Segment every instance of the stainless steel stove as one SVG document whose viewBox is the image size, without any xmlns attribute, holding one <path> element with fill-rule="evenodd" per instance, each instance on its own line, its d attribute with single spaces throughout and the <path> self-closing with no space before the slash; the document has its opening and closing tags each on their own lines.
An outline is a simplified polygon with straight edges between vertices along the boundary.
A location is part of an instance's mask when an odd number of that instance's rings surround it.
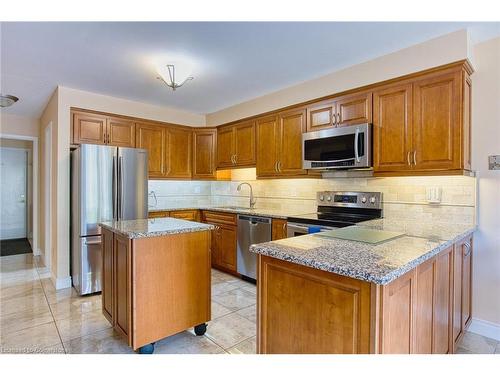
<svg viewBox="0 0 500 375">
<path fill-rule="evenodd" d="M 287 236 L 291 237 L 355 225 L 357 223 L 382 217 L 382 193 L 378 192 L 354 192 L 332 191 L 317 192 L 317 213 L 297 216 L 288 218 L 287 223 Z"/>
</svg>

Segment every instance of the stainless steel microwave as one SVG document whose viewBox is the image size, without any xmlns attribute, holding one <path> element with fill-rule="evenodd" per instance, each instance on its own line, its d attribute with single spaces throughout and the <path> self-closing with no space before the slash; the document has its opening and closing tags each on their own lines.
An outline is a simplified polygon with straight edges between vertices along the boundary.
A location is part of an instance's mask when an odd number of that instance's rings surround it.
<svg viewBox="0 0 500 375">
<path fill-rule="evenodd" d="M 313 132 L 303 133 L 302 138 L 302 148 L 303 168 L 323 170 L 328 169 L 348 169 L 367 168 L 372 167 L 372 125 L 367 123 L 366 124 L 354 125 L 323 130 Z"/>
</svg>

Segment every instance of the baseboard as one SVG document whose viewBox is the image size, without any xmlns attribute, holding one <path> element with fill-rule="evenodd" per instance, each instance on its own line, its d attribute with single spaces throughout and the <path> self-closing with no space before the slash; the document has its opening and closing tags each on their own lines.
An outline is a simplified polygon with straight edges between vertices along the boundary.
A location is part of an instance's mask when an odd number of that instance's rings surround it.
<svg viewBox="0 0 500 375">
<path fill-rule="evenodd" d="M 500 341 L 500 324 L 493 323 L 488 321 L 473 318 L 469 327 L 468 331 L 493 339 Z"/>
<path fill-rule="evenodd" d="M 56 278 L 53 274 L 51 278 L 51 279 L 53 283 L 56 290 L 68 288 L 72 286 L 71 278 L 70 276 L 65 278 Z"/>
<path fill-rule="evenodd" d="M 34 256 L 38 256 L 42 255 L 41 250 L 38 247 L 37 249 L 33 249 L 33 254 Z M 42 260 L 44 261 L 43 256 L 42 256 Z"/>
</svg>

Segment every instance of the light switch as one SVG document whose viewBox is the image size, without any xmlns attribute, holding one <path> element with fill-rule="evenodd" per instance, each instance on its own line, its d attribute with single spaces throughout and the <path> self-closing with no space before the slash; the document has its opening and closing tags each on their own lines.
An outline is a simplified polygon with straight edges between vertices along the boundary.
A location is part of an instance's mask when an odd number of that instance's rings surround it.
<svg viewBox="0 0 500 375">
<path fill-rule="evenodd" d="M 500 170 L 500 155 L 491 155 L 493 156 L 489 156 L 489 170 Z"/>
<path fill-rule="evenodd" d="M 441 199 L 442 191 L 441 187 L 428 187 L 426 190 L 426 198 L 428 203 L 433 204 L 437 204 L 441 203 Z"/>
</svg>

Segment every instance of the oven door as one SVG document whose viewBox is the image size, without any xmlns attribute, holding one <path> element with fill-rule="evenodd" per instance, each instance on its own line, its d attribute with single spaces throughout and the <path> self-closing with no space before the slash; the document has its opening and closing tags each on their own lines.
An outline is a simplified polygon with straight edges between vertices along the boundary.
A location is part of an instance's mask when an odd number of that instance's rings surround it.
<svg viewBox="0 0 500 375">
<path fill-rule="evenodd" d="M 372 142 L 371 129 L 371 124 L 364 124 L 328 129 L 315 132 L 304 133 L 302 136 L 303 143 L 302 152 L 304 169 L 338 169 L 367 168 L 372 166 L 371 146 Z"/>
</svg>

